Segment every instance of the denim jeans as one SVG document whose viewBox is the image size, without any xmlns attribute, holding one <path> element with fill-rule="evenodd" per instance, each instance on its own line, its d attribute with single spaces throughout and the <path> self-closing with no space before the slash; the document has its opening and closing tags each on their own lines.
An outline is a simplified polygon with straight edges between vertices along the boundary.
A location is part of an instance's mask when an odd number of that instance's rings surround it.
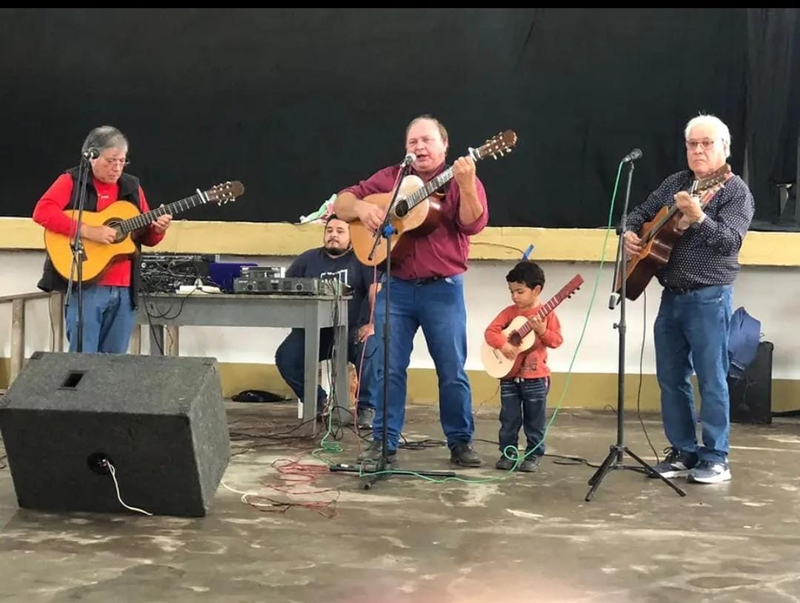
<svg viewBox="0 0 800 603">
<path fill-rule="evenodd" d="M 277 368 L 282 377 L 300 400 L 304 400 L 305 350 L 305 336 L 304 329 L 294 328 L 278 347 L 275 358 Z M 356 337 L 358 329 L 351 329 L 348 338 L 348 361 L 353 363 L 359 372 L 359 392 L 358 409 L 372 407 L 372 393 L 374 374 L 372 366 L 375 349 L 377 345 L 375 335 L 371 336 L 363 343 L 358 342 Z M 319 361 L 332 359 L 333 343 L 333 328 L 322 328 L 320 332 Z M 320 384 L 317 394 L 318 403 L 322 402 L 327 395 Z M 362 366 L 362 349 L 364 358 Z"/>
<path fill-rule="evenodd" d="M 471 442 L 474 430 L 474 424 L 471 409 L 471 390 L 465 369 L 467 350 L 466 314 L 462 275 L 457 275 L 427 283 L 393 278 L 390 283 L 389 357 L 388 362 L 387 450 L 397 450 L 404 421 L 407 391 L 407 373 L 415 335 L 421 327 L 437 372 L 440 420 L 450 450 L 458 443 Z M 374 360 L 375 382 L 374 395 L 376 415 L 373 425 L 373 439 L 380 440 L 383 434 L 384 374 L 384 335 L 386 320 L 385 298 L 387 289 L 385 282 L 377 296 L 375 307 L 375 336 L 378 343 Z"/>
<path fill-rule="evenodd" d="M 728 334 L 732 311 L 732 286 L 726 285 L 706 287 L 680 294 L 664 290 L 654 328 L 657 375 L 661 393 L 662 419 L 666 436 L 673 448 L 679 451 L 696 452 L 701 460 L 716 462 L 726 461 L 729 448 L 730 405 L 727 375 L 729 366 L 728 347 Z M 693 370 L 696 374 L 701 402 L 702 446 L 698 447 L 696 431 L 697 419 L 693 388 L 690 380 Z"/>
<path fill-rule="evenodd" d="M 83 317 L 83 330 L 82 353 L 113 353 L 120 354 L 127 353 L 135 321 L 135 312 L 131 303 L 129 287 L 103 286 L 84 287 L 82 293 Z M 77 352 L 78 326 L 78 305 L 77 290 L 73 288 L 73 294 L 65 307 L 65 320 L 70 352 Z"/>
<path fill-rule="evenodd" d="M 509 446 L 518 447 L 518 438 L 520 427 L 524 427 L 524 431 L 526 438 L 526 447 L 525 454 L 529 453 L 533 456 L 543 456 L 545 452 L 544 436 L 546 420 L 546 402 L 550 379 L 545 377 L 531 379 L 509 380 L 501 380 L 501 400 L 499 440 L 499 445 L 502 453 Z M 512 457 L 513 452 L 509 450 L 507 454 Z"/>
</svg>

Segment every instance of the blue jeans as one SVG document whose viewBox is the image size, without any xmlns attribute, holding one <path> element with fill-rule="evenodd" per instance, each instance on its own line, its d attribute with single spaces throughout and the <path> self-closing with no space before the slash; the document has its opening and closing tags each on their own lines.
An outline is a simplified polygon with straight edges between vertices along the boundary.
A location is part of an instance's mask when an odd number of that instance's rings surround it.
<svg viewBox="0 0 800 603">
<path fill-rule="evenodd" d="M 83 288 L 83 332 L 82 353 L 113 353 L 120 354 L 127 353 L 135 321 L 135 311 L 132 306 L 129 287 L 93 286 Z M 77 290 L 73 289 L 73 295 L 65 307 L 65 320 L 70 352 L 77 352 L 78 326 L 78 307 Z"/>
<path fill-rule="evenodd" d="M 474 430 L 474 424 L 471 409 L 471 390 L 465 369 L 467 350 L 466 315 L 462 275 L 458 275 L 425 283 L 392 278 L 390 285 L 390 307 L 388 377 L 389 389 L 387 412 L 387 450 L 396 450 L 404 423 L 407 389 L 407 372 L 416 331 L 421 327 L 437 372 L 440 416 L 440 421 L 450 449 L 460 442 L 471 443 Z M 378 441 L 383 437 L 384 373 L 384 336 L 386 321 L 385 295 L 385 280 L 375 303 L 375 332 L 378 343 L 374 358 L 376 418 L 373 423 L 373 438 Z"/>
<path fill-rule="evenodd" d="M 729 449 L 730 405 L 727 375 L 729 366 L 728 347 L 729 326 L 732 314 L 732 286 L 726 285 L 706 287 L 680 294 L 664 290 L 654 328 L 657 375 L 661 393 L 662 419 L 666 436 L 675 451 L 696 452 L 702 461 L 725 462 Z M 701 402 L 702 446 L 698 447 L 696 432 L 697 419 L 693 388 L 690 379 L 693 370 L 697 375 Z"/>
<path fill-rule="evenodd" d="M 282 377 L 300 400 L 304 400 L 305 350 L 305 336 L 304 329 L 294 328 L 278 347 L 275 358 L 277 368 Z M 357 341 L 357 329 L 351 329 L 348 338 L 348 361 L 353 363 L 359 373 L 359 392 L 358 409 L 372 407 L 372 393 L 374 378 L 372 366 L 375 349 L 377 345 L 375 336 L 370 336 L 363 344 Z M 320 332 L 319 361 L 328 360 L 332 357 L 334 333 L 332 328 L 322 328 Z M 317 395 L 318 403 L 322 403 L 327 394 L 319 385 Z"/>
<path fill-rule="evenodd" d="M 509 446 L 517 447 L 520 427 L 524 427 L 524 431 L 526 438 L 526 447 L 525 454 L 529 453 L 533 456 L 543 456 L 545 452 L 544 436 L 546 420 L 546 401 L 549 388 L 549 377 L 501 381 L 501 400 L 499 440 L 499 446 L 502 453 Z M 509 450 L 508 455 L 513 457 L 513 452 Z"/>
</svg>

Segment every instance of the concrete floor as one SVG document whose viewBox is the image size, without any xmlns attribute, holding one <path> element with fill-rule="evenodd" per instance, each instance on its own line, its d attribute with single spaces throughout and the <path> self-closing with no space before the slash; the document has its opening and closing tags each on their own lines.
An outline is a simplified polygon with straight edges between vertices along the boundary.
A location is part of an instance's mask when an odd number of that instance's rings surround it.
<svg viewBox="0 0 800 603">
<path fill-rule="evenodd" d="M 800 602 L 800 422 L 784 418 L 769 426 L 733 425 L 732 483 L 707 487 L 677 482 L 688 494 L 682 498 L 661 482 L 627 470 L 614 470 L 604 478 L 592 502 L 584 501 L 593 467 L 549 455 L 538 474 L 505 474 L 495 471 L 497 410 L 481 410 L 476 419 L 478 446 L 487 466 L 478 470 L 455 470 L 460 479 L 439 483 L 404 475 L 380 480 L 368 491 L 356 474 L 313 471 L 315 441 L 275 436 L 297 425 L 292 405 L 228 403 L 228 412 L 234 455 L 206 518 L 147 517 L 139 514 L 54 514 L 18 509 L 9 469 L 0 470 L 0 601 L 51 602 L 163 601 L 380 603 L 597 602 Z M 548 454 L 581 457 L 598 464 L 616 440 L 615 415 L 561 410 L 547 438 Z M 399 452 L 399 469 L 450 470 L 446 448 L 436 446 Z M 405 436 L 410 440 L 443 437 L 434 408 L 409 408 Z M 353 461 L 357 453 L 356 438 L 348 432 L 342 440 L 327 439 L 326 450 L 315 454 L 334 463 Z M 636 414 L 626 422 L 625 444 L 650 463 L 654 459 Z M 643 424 L 660 455 L 665 443 L 657 417 L 646 417 Z M 246 504 L 230 489 L 257 494 Z M 293 506 L 267 506 L 271 501 L 299 503 Z M 304 464 L 288 466 L 280 458 Z"/>
</svg>

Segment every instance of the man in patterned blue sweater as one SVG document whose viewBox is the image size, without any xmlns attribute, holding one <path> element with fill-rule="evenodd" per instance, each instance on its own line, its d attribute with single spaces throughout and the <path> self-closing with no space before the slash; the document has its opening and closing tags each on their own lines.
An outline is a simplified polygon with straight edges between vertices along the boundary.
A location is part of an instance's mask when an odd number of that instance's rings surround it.
<svg viewBox="0 0 800 603">
<path fill-rule="evenodd" d="M 663 206 L 676 204 L 682 214 L 678 226 L 683 233 L 674 246 L 668 262 L 656 275 L 663 288 L 660 307 L 654 326 L 657 377 L 660 386 L 662 418 L 665 434 L 671 446 L 665 460 L 654 467 L 665 478 L 687 476 L 690 481 L 704 484 L 725 482 L 732 478 L 728 462 L 730 422 L 730 406 L 727 376 L 729 367 L 728 334 L 732 311 L 732 286 L 739 272 L 738 255 L 754 214 L 754 199 L 746 183 L 738 176 L 731 174 L 721 188 L 710 190 L 699 197 L 689 194 L 693 181 L 707 178 L 726 166 L 731 140 L 728 127 L 715 116 L 700 115 L 688 121 L 684 134 L 689 169 L 668 176 L 644 202 L 629 213 L 625 237 L 625 249 L 629 257 L 636 257 L 643 248 L 639 233 L 642 226 L 653 218 Z M 693 369 L 697 375 L 701 399 L 702 445 L 697 443 L 694 393 L 690 379 Z"/>
</svg>

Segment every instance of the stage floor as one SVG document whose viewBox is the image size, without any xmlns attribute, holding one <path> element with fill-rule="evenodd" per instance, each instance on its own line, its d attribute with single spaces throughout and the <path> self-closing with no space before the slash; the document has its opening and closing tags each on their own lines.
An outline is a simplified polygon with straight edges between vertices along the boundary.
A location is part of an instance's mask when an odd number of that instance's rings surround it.
<svg viewBox="0 0 800 603">
<path fill-rule="evenodd" d="M 407 475 L 390 476 L 366 491 L 357 474 L 328 472 L 321 459 L 334 463 L 354 462 L 359 446 L 352 432 L 322 442 L 294 437 L 296 406 L 289 404 L 226 404 L 234 454 L 206 518 L 150 517 L 130 512 L 111 515 L 41 513 L 18 508 L 8 467 L 0 473 L 0 601 L 108 603 L 112 601 L 397 603 L 648 602 L 786 602 L 800 599 L 800 421 L 782 417 L 769 426 L 733 425 L 731 462 L 733 482 L 709 487 L 676 482 L 688 495 L 681 497 L 663 483 L 631 470 L 614 470 L 605 477 L 591 503 L 584 500 L 594 468 L 570 456 L 598 464 L 617 440 L 615 415 L 562 409 L 549 431 L 546 457 L 538 474 L 508 474 L 496 471 L 497 409 L 476 411 L 477 443 L 486 466 L 471 470 L 450 467 L 435 407 L 409 407 L 404 435 L 413 442 L 430 438 L 425 447 L 400 449 L 397 469 L 454 470 L 459 478 L 442 483 Z M 655 460 L 638 417 L 633 412 L 625 423 L 625 443 L 648 463 Z M 643 417 L 644 427 L 660 456 L 665 444 L 658 416 Z M 246 503 L 235 491 L 253 493 Z"/>
</svg>

